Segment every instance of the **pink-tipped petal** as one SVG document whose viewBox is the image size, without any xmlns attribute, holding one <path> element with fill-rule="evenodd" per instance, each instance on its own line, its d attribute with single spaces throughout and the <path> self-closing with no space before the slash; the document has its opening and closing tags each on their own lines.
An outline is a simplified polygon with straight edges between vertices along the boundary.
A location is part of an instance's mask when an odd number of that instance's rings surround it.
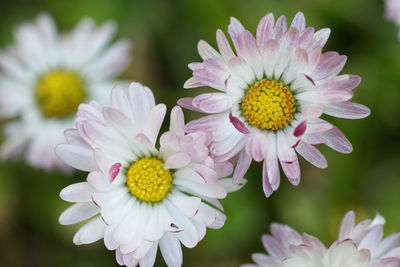
<svg viewBox="0 0 400 267">
<path fill-rule="evenodd" d="M 296 158 L 296 160 L 292 162 L 288 162 L 280 161 L 282 168 L 285 174 L 289 180 L 292 184 L 297 186 L 300 178 L 300 168 L 298 160 Z"/>
<path fill-rule="evenodd" d="M 300 137 L 305 133 L 307 126 L 307 124 L 305 120 L 303 121 L 295 128 L 293 133 L 295 137 Z"/>
<path fill-rule="evenodd" d="M 231 108 L 232 106 L 232 101 L 230 97 L 224 93 L 206 93 L 208 94 L 203 94 L 198 96 L 193 99 L 192 104 L 195 108 L 197 108 L 203 112 L 208 113 L 219 113 L 227 110 Z"/>
<path fill-rule="evenodd" d="M 194 98 L 182 98 L 178 100 L 177 103 L 180 107 L 191 110 L 201 112 L 201 110 L 200 109 L 193 106 L 192 102 Z"/>
<path fill-rule="evenodd" d="M 297 28 L 299 31 L 303 31 L 304 30 L 306 25 L 305 18 L 304 14 L 302 12 L 298 12 L 294 18 L 291 24 L 291 27 Z"/>
<path fill-rule="evenodd" d="M 249 129 L 248 129 L 244 123 L 237 118 L 232 115 L 232 112 L 230 112 L 229 117 L 230 121 L 235 128 L 240 132 L 244 134 L 249 134 L 251 133 Z"/>
<path fill-rule="evenodd" d="M 274 19 L 274 15 L 272 13 L 268 13 L 270 14 L 265 15 L 260 21 L 258 25 L 256 34 L 258 47 L 260 48 L 260 49 L 264 47 L 265 43 L 269 40 L 273 38 Z"/>
<path fill-rule="evenodd" d="M 197 80 L 195 79 L 197 78 L 192 77 L 190 78 L 184 83 L 183 87 L 186 89 L 195 88 L 204 86 L 204 84 L 203 84 Z"/>
<path fill-rule="evenodd" d="M 118 175 L 120 171 L 122 165 L 120 164 L 122 163 L 116 163 L 112 165 L 109 171 L 109 178 L 110 184 L 113 182 Z"/>
<path fill-rule="evenodd" d="M 219 29 L 218 28 L 216 35 L 217 42 L 219 50 L 220 51 L 223 58 L 226 62 L 230 62 L 228 61 L 235 56 L 235 55 L 224 33 Z"/>
</svg>

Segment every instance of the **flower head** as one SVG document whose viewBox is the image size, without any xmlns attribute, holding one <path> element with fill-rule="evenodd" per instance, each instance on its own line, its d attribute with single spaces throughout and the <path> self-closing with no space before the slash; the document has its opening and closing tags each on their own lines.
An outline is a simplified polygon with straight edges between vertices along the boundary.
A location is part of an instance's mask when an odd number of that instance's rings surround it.
<svg viewBox="0 0 400 267">
<path fill-rule="evenodd" d="M 107 22 L 97 28 L 92 19 L 83 19 L 71 32 L 64 35 L 58 35 L 54 22 L 48 14 L 41 14 L 33 23 L 26 23 L 18 27 L 15 32 L 15 44 L 0 52 L 0 118 L 15 118 L 6 125 L 6 140 L 1 149 L 1 157 L 8 158 L 20 156 L 25 150 L 25 158 L 31 165 L 49 170 L 56 168 L 65 170 L 70 169 L 57 158 L 54 153 L 54 147 L 63 141 L 62 131 L 73 126 L 73 119 L 79 104 L 89 99 L 104 102 L 114 82 L 114 77 L 121 73 L 129 61 L 130 45 L 124 40 L 111 44 L 111 41 L 115 34 L 115 26 L 113 22 Z"/>
<path fill-rule="evenodd" d="M 386 18 L 396 23 L 397 26 L 400 27 L 400 1 L 396 0 L 385 0 L 385 12 Z M 398 38 L 400 38 L 400 31 L 399 29 Z"/>
<path fill-rule="evenodd" d="M 258 26 L 256 38 L 234 17 L 227 29 L 235 47 L 235 53 L 221 30 L 217 30 L 217 41 L 219 52 L 203 41 L 198 42 L 198 51 L 204 62 L 188 64 L 194 75 L 185 84 L 186 88 L 209 86 L 221 92 L 203 94 L 193 98 L 184 98 L 177 101 L 182 107 L 206 113 L 212 114 L 188 123 L 185 129 L 189 132 L 201 130 L 210 130 L 213 134 L 210 150 L 215 160 L 227 160 L 239 153 L 239 158 L 234 174 L 234 182 L 238 182 L 245 174 L 252 160 L 263 161 L 263 186 L 266 197 L 279 188 L 280 180 L 279 161 L 285 174 L 293 185 L 298 185 L 300 181 L 300 168 L 296 152 L 314 165 L 321 168 L 327 167 L 327 161 L 314 145 L 324 144 L 342 153 L 350 153 L 353 147 L 340 130 L 320 117 L 323 113 L 336 117 L 354 119 L 362 118 L 369 115 L 369 109 L 362 105 L 350 102 L 353 96 L 353 90 L 360 82 L 360 77 L 352 75 L 338 75 L 345 65 L 346 57 L 334 52 L 321 52 L 330 34 L 330 29 L 324 29 L 314 32 L 314 28 L 305 26 L 305 19 L 303 13 L 298 13 L 288 28 L 286 17 L 281 15 L 275 23 L 273 14 L 269 14 L 262 18 Z"/>
<path fill-rule="evenodd" d="M 88 104 L 81 104 L 75 122 L 76 128 L 65 131 L 67 142 L 56 147 L 56 154 L 68 164 L 77 169 L 90 172 L 86 182 L 71 185 L 62 190 L 61 196 L 65 201 L 77 202 L 60 216 L 60 224 L 72 224 L 91 218 L 75 235 L 74 244 L 87 244 L 103 238 L 107 249 L 116 250 L 118 263 L 133 267 L 138 263 L 143 266 L 152 266 L 159 246 L 165 260 L 169 266 L 181 266 L 182 260 L 181 243 L 187 247 L 193 247 L 204 237 L 207 227 L 218 228 L 223 226 L 226 217 L 221 213 L 222 205 L 216 200 L 226 197 L 227 189 L 234 190 L 230 179 L 221 179 L 232 173 L 232 165 L 227 162 L 216 163 L 209 155 L 208 146 L 211 140 L 211 134 L 207 132 L 184 134 L 184 119 L 182 110 L 178 106 L 172 109 L 169 130 L 161 135 L 159 149 L 155 148 L 156 140 L 167 109 L 164 104 L 155 105 L 154 97 L 150 89 L 137 83 L 132 83 L 129 88 L 116 87 L 111 93 L 111 106 L 103 106 L 93 101 Z"/>
<path fill-rule="evenodd" d="M 366 267 L 397 267 L 400 263 L 400 250 L 398 246 L 400 243 L 400 233 L 396 233 L 389 236 L 382 240 L 383 234 L 383 227 L 385 220 L 381 215 L 377 214 L 374 220 L 367 219 L 355 225 L 355 215 L 353 211 L 349 211 L 344 217 L 340 227 L 338 239 L 327 248 L 316 238 L 304 233 L 301 235 L 287 225 L 271 224 L 271 235 L 263 235 L 262 240 L 263 244 L 269 255 L 259 253 L 251 255 L 256 264 L 247 264 L 242 267 L 258 266 L 263 267 L 330 267 L 343 266 Z"/>
</svg>

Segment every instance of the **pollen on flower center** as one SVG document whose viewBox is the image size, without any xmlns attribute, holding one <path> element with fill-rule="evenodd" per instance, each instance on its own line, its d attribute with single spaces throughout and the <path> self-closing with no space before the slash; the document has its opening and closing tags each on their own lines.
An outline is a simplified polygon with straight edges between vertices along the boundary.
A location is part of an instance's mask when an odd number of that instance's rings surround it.
<svg viewBox="0 0 400 267">
<path fill-rule="evenodd" d="M 45 117 L 62 118 L 72 115 L 76 111 L 79 104 L 84 101 L 86 94 L 83 81 L 77 74 L 69 71 L 51 71 L 40 79 L 37 84 L 36 97 L 36 101 L 42 113 Z"/>
<path fill-rule="evenodd" d="M 249 124 L 263 130 L 278 130 L 284 128 L 290 123 L 296 110 L 294 98 L 288 87 L 279 82 L 272 80 L 264 79 L 254 83 L 248 90 L 243 99 L 241 106 L 242 113 Z"/>
<path fill-rule="evenodd" d="M 169 170 L 163 169 L 164 164 L 161 160 L 154 158 L 142 158 L 131 165 L 127 173 L 127 185 L 130 191 L 134 196 L 143 201 L 150 202 L 158 202 L 162 200 L 166 195 L 172 186 L 172 176 Z"/>
</svg>

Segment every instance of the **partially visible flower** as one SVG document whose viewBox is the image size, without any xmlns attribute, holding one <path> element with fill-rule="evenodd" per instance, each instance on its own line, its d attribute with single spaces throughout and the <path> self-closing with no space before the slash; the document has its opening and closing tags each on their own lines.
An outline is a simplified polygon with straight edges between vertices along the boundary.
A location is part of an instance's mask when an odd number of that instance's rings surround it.
<svg viewBox="0 0 400 267">
<path fill-rule="evenodd" d="M 286 17 L 282 16 L 275 22 L 271 13 L 262 18 L 258 26 L 256 38 L 235 18 L 231 18 L 231 23 L 227 28 L 234 45 L 235 53 L 221 30 L 217 31 L 218 52 L 203 40 L 198 43 L 198 51 L 204 62 L 189 63 L 189 67 L 193 72 L 193 76 L 184 84 L 186 88 L 209 86 L 221 92 L 204 94 L 192 98 L 179 99 L 178 104 L 186 108 L 206 113 L 213 114 L 187 123 L 186 132 L 209 130 L 214 134 L 210 149 L 215 160 L 228 160 L 239 153 L 239 157 L 233 178 L 234 182 L 239 182 L 249 167 L 252 160 L 263 161 L 263 189 L 267 197 L 279 188 L 280 180 L 279 162 L 290 183 L 297 186 L 300 181 L 300 169 L 297 153 L 314 165 L 320 168 L 328 167 L 325 158 L 314 145 L 324 144 L 342 153 L 350 153 L 353 147 L 340 130 L 319 117 L 324 114 L 342 118 L 357 119 L 368 116 L 371 112 L 367 107 L 350 101 L 353 96 L 353 90 L 361 81 L 360 77 L 353 75 L 338 75 L 346 63 L 346 56 L 331 51 L 323 53 L 322 49 L 327 41 L 331 31 L 325 28 L 314 33 L 314 28 L 305 26 L 304 14 L 298 12 L 288 29 Z"/>
<path fill-rule="evenodd" d="M 391 20 L 396 23 L 397 26 L 400 27 L 400 1 L 398 0 L 385 0 L 385 14 L 387 19 Z M 400 38 L 400 29 L 398 33 L 398 38 Z"/>
<path fill-rule="evenodd" d="M 364 267 L 400 267 L 400 233 L 396 233 L 389 236 L 382 240 L 383 234 L 383 227 L 385 220 L 381 215 L 377 214 L 374 220 L 367 219 L 355 225 L 355 215 L 353 211 L 349 211 L 344 217 L 340 227 L 338 239 L 327 248 L 316 238 L 304 233 L 301 235 L 288 226 L 276 224 L 271 224 L 271 231 L 272 235 L 263 235 L 262 240 L 263 244 L 269 255 L 258 253 L 252 255 L 255 264 L 246 264 L 241 267 L 252 267 L 256 266 L 265 267 L 337 267 L 341 266 Z"/>
<path fill-rule="evenodd" d="M 111 92 L 111 106 L 103 106 L 94 101 L 80 105 L 75 124 L 77 129 L 66 130 L 65 135 L 68 143 L 56 146 L 56 154 L 68 164 L 77 169 L 90 172 L 86 182 L 71 185 L 62 190 L 60 195 L 62 199 L 75 203 L 60 216 L 60 223 L 67 225 L 90 219 L 74 236 L 74 244 L 88 244 L 103 238 L 107 249 L 116 250 L 117 262 L 129 266 L 153 266 L 158 246 L 168 266 L 180 266 L 182 262 L 182 253 L 180 243 L 187 247 L 193 248 L 205 235 L 207 227 L 216 228 L 222 227 L 225 221 L 225 215 L 219 210 L 223 208 L 217 199 L 226 197 L 228 187 L 233 190 L 231 179 L 221 179 L 232 173 L 232 165 L 227 162 L 215 163 L 209 155 L 208 146 L 211 140 L 211 134 L 207 132 L 184 134 L 184 116 L 179 106 L 172 109 L 169 131 L 160 136 L 160 149 L 155 148 L 157 137 L 167 109 L 164 104 L 155 105 L 154 97 L 150 89 L 137 83 L 132 83 L 128 89 L 117 87 Z"/>
<path fill-rule="evenodd" d="M 36 167 L 40 167 L 49 170 L 54 169 L 71 170 L 54 155 L 54 146 L 64 141 L 62 131 L 73 126 L 73 118 L 80 103 L 91 99 L 101 102 L 106 100 L 110 90 L 115 82 L 114 77 L 121 73 L 129 62 L 130 54 L 130 44 L 124 40 L 111 44 L 111 41 L 115 35 L 115 23 L 107 22 L 97 28 L 92 19 L 83 19 L 71 32 L 60 36 L 50 15 L 44 14 L 38 16 L 35 22 L 21 25 L 15 31 L 15 44 L 0 52 L 0 117 L 15 119 L 8 122 L 5 128 L 6 140 L 1 149 L 1 157 L 6 158 L 20 157 L 24 152 L 27 162 Z"/>
</svg>

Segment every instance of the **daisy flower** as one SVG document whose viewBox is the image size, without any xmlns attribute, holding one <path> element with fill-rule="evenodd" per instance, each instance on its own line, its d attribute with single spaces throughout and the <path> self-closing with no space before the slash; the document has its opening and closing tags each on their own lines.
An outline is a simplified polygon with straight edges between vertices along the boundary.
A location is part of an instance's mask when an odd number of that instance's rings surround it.
<svg viewBox="0 0 400 267">
<path fill-rule="evenodd" d="M 280 266 L 287 267 L 335 267 L 339 266 L 366 267 L 396 267 L 400 266 L 400 233 L 393 234 L 383 239 L 383 227 L 385 220 L 381 215 L 377 214 L 373 220 L 367 219 L 355 225 L 355 215 L 353 211 L 349 211 L 344 217 L 340 227 L 338 239 L 327 248 L 316 238 L 304 233 L 301 235 L 287 225 L 271 224 L 271 231 L 272 235 L 263 235 L 262 240 L 263 244 L 269 255 L 258 253 L 251 255 L 256 264 L 246 264 L 241 267 L 276 267 Z"/>
<path fill-rule="evenodd" d="M 63 141 L 63 131 L 73 125 L 73 118 L 80 103 L 89 99 L 93 99 L 102 102 L 107 99 L 108 94 L 114 83 L 114 77 L 122 72 L 129 61 L 130 51 L 128 42 L 124 40 L 111 44 L 116 28 L 114 22 L 107 22 L 97 28 L 92 19 L 83 19 L 71 32 L 64 35 L 58 35 L 54 22 L 48 14 L 41 14 L 33 23 L 26 23 L 18 27 L 14 32 L 15 44 L 0 52 L 0 118 L 15 119 L 9 121 L 5 128 L 6 142 L 2 145 L 0 153 L 3 158 L 15 158 L 24 153 L 27 162 L 33 166 L 49 170 L 54 169 L 71 170 L 54 155 L 54 147 Z"/>
<path fill-rule="evenodd" d="M 398 0 L 385 0 L 385 15 L 387 19 L 391 20 L 396 23 L 397 26 L 400 27 L 400 1 Z M 398 38 L 400 38 L 400 31 L 399 29 Z"/>
<path fill-rule="evenodd" d="M 263 161 L 263 188 L 267 197 L 279 187 L 280 181 L 279 161 L 284 173 L 293 185 L 298 185 L 300 181 L 300 170 L 297 153 L 319 168 L 327 168 L 327 161 L 314 145 L 324 144 L 342 153 L 350 153 L 353 147 L 340 130 L 319 117 L 324 114 L 342 118 L 357 119 L 368 116 L 370 112 L 367 107 L 350 101 L 353 96 L 353 90 L 360 82 L 360 77 L 352 75 L 338 75 L 345 65 L 346 57 L 334 52 L 321 52 L 330 34 L 330 29 L 324 29 L 314 32 L 314 28 L 305 26 L 304 14 L 298 12 L 288 29 L 286 17 L 281 15 L 275 23 L 273 14 L 269 14 L 262 18 L 257 28 L 256 39 L 236 18 L 231 18 L 231 23 L 227 28 L 234 45 L 235 53 L 221 29 L 217 31 L 218 52 L 203 40 L 198 43 L 198 51 L 204 62 L 188 64 L 194 75 L 185 83 L 184 88 L 210 86 L 220 92 L 203 94 L 193 98 L 184 98 L 177 101 L 180 106 L 193 110 L 211 114 L 188 123 L 185 129 L 189 133 L 200 130 L 209 130 L 214 134 L 210 149 L 215 161 L 230 159 L 239 153 L 238 161 L 233 178 L 235 183 L 239 182 L 246 172 L 252 160 Z"/>
<path fill-rule="evenodd" d="M 60 195 L 63 200 L 76 203 L 62 213 L 59 220 L 61 224 L 68 225 L 90 219 L 74 236 L 74 244 L 87 244 L 103 238 L 107 249 L 116 250 L 117 262 L 129 266 L 153 266 L 158 246 L 168 266 L 180 266 L 182 262 L 182 253 L 180 243 L 187 247 L 192 248 L 204 237 L 207 227 L 220 228 L 224 225 L 225 215 L 219 210 L 223 208 L 217 200 L 226 197 L 227 188 L 231 191 L 240 187 L 232 187 L 232 179 L 219 179 L 232 173 L 232 165 L 228 162 L 215 163 L 209 155 L 208 147 L 211 140 L 211 134 L 207 132 L 184 134 L 184 117 L 180 107 L 174 107 L 171 113 L 170 129 L 160 136 L 160 149 L 155 148 L 156 140 L 167 109 L 164 104 L 155 105 L 155 100 L 150 89 L 137 83 L 132 83 L 129 88 L 116 87 L 111 94 L 111 106 L 103 106 L 93 101 L 88 104 L 81 104 L 75 121 L 76 129 L 70 129 L 65 132 L 67 143 L 56 146 L 56 153 L 64 162 L 77 169 L 90 172 L 87 177 L 87 181 L 71 185 L 63 189 Z"/>
</svg>

